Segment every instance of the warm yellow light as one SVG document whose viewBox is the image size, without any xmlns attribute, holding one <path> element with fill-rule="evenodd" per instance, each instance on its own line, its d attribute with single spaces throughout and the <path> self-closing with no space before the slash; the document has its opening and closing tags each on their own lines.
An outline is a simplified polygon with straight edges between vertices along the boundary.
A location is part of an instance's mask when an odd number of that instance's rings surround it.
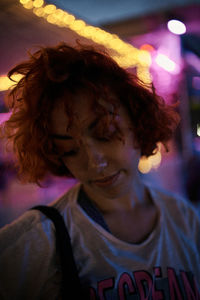
<svg viewBox="0 0 200 300">
<path fill-rule="evenodd" d="M 138 59 L 140 63 L 140 65 L 144 66 L 148 66 L 151 65 L 151 56 L 149 52 L 142 50 L 141 49 L 138 53 Z"/>
<path fill-rule="evenodd" d="M 95 27 L 91 26 L 86 26 L 84 30 L 84 34 L 86 38 L 91 38 L 95 33 L 96 32 Z"/>
<path fill-rule="evenodd" d="M 75 20 L 75 21 L 70 24 L 69 23 L 69 28 L 75 31 L 78 31 L 82 29 L 86 26 L 85 22 L 81 20 Z"/>
<path fill-rule="evenodd" d="M 105 35 L 105 32 L 99 28 L 96 28 L 95 33 L 92 37 L 95 42 L 100 43 L 102 44 L 107 42 L 110 36 L 108 38 L 108 35 Z"/>
<path fill-rule="evenodd" d="M 64 13 L 65 12 L 60 9 L 56 9 L 52 14 L 51 13 L 47 19 L 50 23 L 56 24 L 58 26 L 64 26 L 63 18 L 64 14 Z"/>
<path fill-rule="evenodd" d="M 139 161 L 138 168 L 140 172 L 144 174 L 148 173 L 151 169 L 152 166 L 150 161 L 147 157 L 143 156 L 142 156 Z"/>
<path fill-rule="evenodd" d="M 45 14 L 44 10 L 41 6 L 40 8 L 34 8 L 33 11 L 38 17 L 43 17 Z"/>
<path fill-rule="evenodd" d="M 138 65 L 137 70 L 137 75 L 139 79 L 143 82 L 147 84 L 150 84 L 152 81 L 151 75 L 148 68 L 146 67 L 144 67 L 140 65 Z"/>
<path fill-rule="evenodd" d="M 148 157 L 144 156 L 141 157 L 139 161 L 138 168 L 138 169 L 140 172 L 145 174 L 150 172 L 153 167 L 155 169 L 159 167 L 162 159 L 161 150 L 161 143 L 157 143 L 157 147 L 153 152 L 154 154 Z"/>
<path fill-rule="evenodd" d="M 67 26 L 68 25 L 73 22 L 75 21 L 75 17 L 73 15 L 66 13 L 64 13 L 63 18 L 63 24 L 64 22 Z"/>
<path fill-rule="evenodd" d="M 20 74 L 17 75 L 13 75 L 12 78 L 14 81 L 17 81 L 15 82 L 14 82 L 11 80 L 6 76 L 0 76 L 0 91 L 4 91 L 7 90 L 17 82 L 22 78 L 22 75 L 18 75 Z"/>
<path fill-rule="evenodd" d="M 64 11 L 61 10 L 61 9 L 57 9 L 54 11 L 54 15 L 58 18 L 62 18 L 64 15 Z"/>
<path fill-rule="evenodd" d="M 152 167 L 156 168 L 159 167 L 159 166 L 161 162 L 161 154 L 159 150 L 157 153 L 149 157 Z"/>
<path fill-rule="evenodd" d="M 44 12 L 47 14 L 50 14 L 54 12 L 56 10 L 56 6 L 52 4 L 48 4 L 50 5 L 46 5 L 44 8 Z"/>
<path fill-rule="evenodd" d="M 51 14 L 46 17 L 46 18 L 49 23 L 56 24 L 57 20 L 56 16 L 53 14 Z"/>
<path fill-rule="evenodd" d="M 28 0 L 20 0 L 20 3 L 24 5 L 25 4 L 30 1 Z"/>
<path fill-rule="evenodd" d="M 117 50 L 119 50 L 122 45 L 120 43 L 119 39 L 115 38 L 110 41 L 110 46 L 111 46 Z"/>
<path fill-rule="evenodd" d="M 30 0 L 29 1 L 24 4 L 23 3 L 24 8 L 28 9 L 32 9 L 33 7 L 33 2 Z"/>
<path fill-rule="evenodd" d="M 137 65 L 138 62 L 137 61 L 134 55 L 127 55 L 129 54 L 125 55 L 125 54 L 120 56 L 118 55 L 114 55 L 112 56 L 113 58 L 121 67 L 126 68 L 132 67 Z"/>
<path fill-rule="evenodd" d="M 58 26 L 64 26 L 63 17 L 66 14 L 60 9 L 56 9 L 55 11 L 47 16 L 46 17 L 47 21 Z"/>
<path fill-rule="evenodd" d="M 33 7 L 39 8 L 40 6 L 41 8 L 44 3 L 44 1 L 42 0 L 34 0 L 33 3 Z"/>
</svg>

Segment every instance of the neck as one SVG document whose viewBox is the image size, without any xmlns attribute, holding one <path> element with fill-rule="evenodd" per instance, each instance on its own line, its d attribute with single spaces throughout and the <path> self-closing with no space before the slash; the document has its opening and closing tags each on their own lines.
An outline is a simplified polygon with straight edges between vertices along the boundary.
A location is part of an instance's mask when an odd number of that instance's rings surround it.
<svg viewBox="0 0 200 300">
<path fill-rule="evenodd" d="M 88 196 L 102 213 L 107 213 L 115 211 L 128 211 L 126 210 L 134 209 L 134 207 L 142 206 L 150 203 L 150 196 L 149 198 L 148 192 L 144 184 L 139 176 L 138 176 L 130 186 L 122 193 L 117 193 L 117 196 L 112 195 L 110 196 L 106 195 L 106 193 L 99 193 L 84 186 L 84 190 Z"/>
</svg>

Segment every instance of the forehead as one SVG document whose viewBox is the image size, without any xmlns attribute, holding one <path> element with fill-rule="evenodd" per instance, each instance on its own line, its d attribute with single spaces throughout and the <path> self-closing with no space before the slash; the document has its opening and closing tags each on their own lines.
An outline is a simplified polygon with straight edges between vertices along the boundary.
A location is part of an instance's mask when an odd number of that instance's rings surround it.
<svg viewBox="0 0 200 300">
<path fill-rule="evenodd" d="M 89 97 L 85 95 L 80 94 L 73 97 L 72 101 L 70 103 L 70 112 L 73 116 L 73 125 L 77 126 L 81 128 L 87 127 L 92 121 L 96 119 L 97 115 L 98 114 L 94 112 L 94 104 L 93 100 Z M 64 101 L 66 99 L 60 99 L 58 102 L 57 106 L 53 109 L 51 117 L 51 127 L 52 133 L 65 134 L 69 124 L 71 125 L 70 122 L 68 115 L 66 112 L 66 109 Z M 114 112 L 114 108 L 112 104 L 102 99 L 99 99 L 98 102 L 106 111 Z"/>
</svg>

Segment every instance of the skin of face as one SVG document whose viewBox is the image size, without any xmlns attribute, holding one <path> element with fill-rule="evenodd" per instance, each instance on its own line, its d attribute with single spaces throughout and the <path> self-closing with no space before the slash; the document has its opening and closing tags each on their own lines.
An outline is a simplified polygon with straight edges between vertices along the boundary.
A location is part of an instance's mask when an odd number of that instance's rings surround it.
<svg viewBox="0 0 200 300">
<path fill-rule="evenodd" d="M 124 137 L 124 141 L 117 139 L 116 128 L 111 126 L 107 129 L 112 132 L 112 137 L 109 139 L 104 138 L 104 136 L 100 136 L 96 133 L 96 129 L 101 121 L 101 117 L 98 119 L 96 114 L 91 110 L 91 101 L 87 96 L 80 95 L 75 97 L 72 107 L 75 117 L 69 129 L 67 129 L 69 122 L 62 100 L 53 111 L 51 120 L 52 132 L 54 136 L 54 143 L 58 153 L 63 162 L 76 179 L 82 183 L 85 191 L 91 199 L 114 199 L 139 197 L 139 192 L 140 180 L 138 172 L 138 164 L 140 156 L 140 150 L 135 148 L 133 132 L 131 129 L 131 121 L 125 108 L 121 104 L 116 117 L 117 123 Z M 106 101 L 102 103 L 107 107 Z"/>
</svg>

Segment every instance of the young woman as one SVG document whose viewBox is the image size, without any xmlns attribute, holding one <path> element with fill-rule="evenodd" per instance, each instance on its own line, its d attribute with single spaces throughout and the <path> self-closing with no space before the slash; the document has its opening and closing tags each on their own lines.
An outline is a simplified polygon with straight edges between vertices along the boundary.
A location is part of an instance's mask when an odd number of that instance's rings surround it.
<svg viewBox="0 0 200 300">
<path fill-rule="evenodd" d="M 163 190 L 144 184 L 138 171 L 138 163 L 141 155 L 149 156 L 155 153 L 157 143 L 162 142 L 167 150 L 167 142 L 172 136 L 178 122 L 178 114 L 152 91 L 141 83 L 134 75 L 123 69 L 105 53 L 86 46 L 71 47 L 63 43 L 55 47 L 42 48 L 31 56 L 27 61 L 18 65 L 9 72 L 9 76 L 18 72 L 24 76 L 11 92 L 8 101 L 13 114 L 1 129 L 1 137 L 6 137 L 13 147 L 18 163 L 19 174 L 24 181 L 40 183 L 48 173 L 58 176 L 75 177 L 79 183 L 51 205 L 61 213 L 70 236 L 73 253 L 83 291 L 89 299 L 200 299 L 200 260 L 199 217 L 189 202 Z M 54 225 L 51 220 L 36 210 L 31 210 L 22 215 L 19 219 L 4 227 L 0 232 L 0 299 L 61 299 L 61 287 L 62 279 L 61 268 L 56 246 Z M 66 299 L 75 299 L 72 294 Z"/>
</svg>

